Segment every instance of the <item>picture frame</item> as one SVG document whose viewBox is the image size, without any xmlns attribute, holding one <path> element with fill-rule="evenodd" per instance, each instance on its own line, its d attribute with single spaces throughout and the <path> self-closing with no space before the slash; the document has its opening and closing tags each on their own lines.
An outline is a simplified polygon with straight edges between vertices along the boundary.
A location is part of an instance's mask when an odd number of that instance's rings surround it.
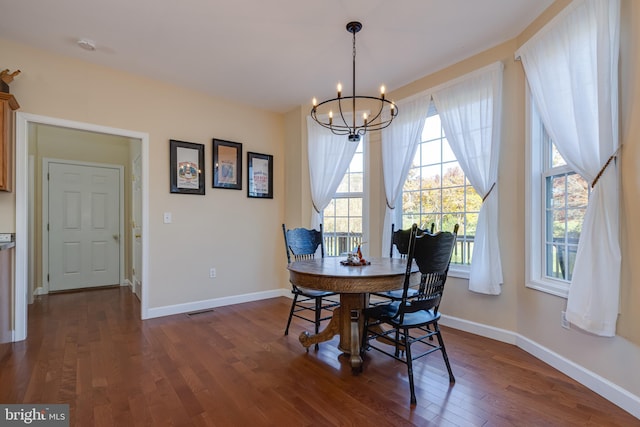
<svg viewBox="0 0 640 427">
<path fill-rule="evenodd" d="M 213 151 L 212 158 L 213 162 L 212 175 L 212 187 L 216 188 L 233 189 L 242 190 L 242 144 L 213 138 Z"/>
<path fill-rule="evenodd" d="M 170 139 L 170 193 L 205 195 L 205 171 L 204 144 L 200 144 Z"/>
<path fill-rule="evenodd" d="M 272 155 L 249 152 L 247 154 L 247 196 L 250 198 L 264 198 L 273 199 L 273 157 Z"/>
</svg>

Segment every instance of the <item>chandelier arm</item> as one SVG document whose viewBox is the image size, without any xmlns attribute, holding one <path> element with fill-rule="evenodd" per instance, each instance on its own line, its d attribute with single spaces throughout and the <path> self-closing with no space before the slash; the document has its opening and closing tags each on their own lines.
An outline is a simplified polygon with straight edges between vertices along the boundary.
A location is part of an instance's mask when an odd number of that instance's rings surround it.
<svg viewBox="0 0 640 427">
<path fill-rule="evenodd" d="M 384 103 L 381 103 L 380 107 L 375 115 L 372 115 L 369 120 L 372 123 L 380 117 L 382 113 L 384 107 Z"/>
<path fill-rule="evenodd" d="M 344 116 L 342 105 L 342 99 L 344 98 L 338 98 L 338 104 L 340 116 L 345 128 L 349 129 L 350 130 L 351 129 L 347 123 L 347 121 Z M 355 124 L 354 122 L 354 126 L 355 128 Z"/>
</svg>

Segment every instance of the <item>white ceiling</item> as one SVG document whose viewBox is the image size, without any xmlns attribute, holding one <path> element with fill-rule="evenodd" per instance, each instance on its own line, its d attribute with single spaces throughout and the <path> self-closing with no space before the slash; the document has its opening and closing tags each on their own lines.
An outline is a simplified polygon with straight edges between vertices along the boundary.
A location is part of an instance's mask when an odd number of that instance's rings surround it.
<svg viewBox="0 0 640 427">
<path fill-rule="evenodd" d="M 0 37 L 113 68 L 169 82 L 237 102 L 278 112 L 286 112 L 296 106 L 310 103 L 313 96 L 323 99 L 335 96 L 335 88 L 338 81 L 342 82 L 345 93 L 351 93 L 352 53 L 352 35 L 345 30 L 346 22 L 360 20 L 364 27 L 357 35 L 356 81 L 358 95 L 375 95 L 382 83 L 390 91 L 516 36 L 554 0 L 268 0 L 0 0 Z M 80 49 L 76 43 L 81 38 L 95 40 L 96 50 L 92 52 Z M 0 63 L 0 68 L 17 69 L 16 64 Z"/>
</svg>

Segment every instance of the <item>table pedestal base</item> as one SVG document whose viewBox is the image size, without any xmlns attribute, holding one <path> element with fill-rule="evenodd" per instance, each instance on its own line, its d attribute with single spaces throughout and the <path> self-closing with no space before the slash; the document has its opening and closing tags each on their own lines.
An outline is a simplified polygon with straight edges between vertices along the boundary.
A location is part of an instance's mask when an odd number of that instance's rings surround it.
<svg viewBox="0 0 640 427">
<path fill-rule="evenodd" d="M 334 310 L 331 320 L 324 330 L 313 336 L 308 332 L 302 332 L 299 338 L 301 344 L 308 349 L 312 345 L 332 339 L 335 335 L 340 334 L 340 342 L 338 348 L 345 353 L 350 355 L 350 362 L 353 370 L 359 372 L 362 368 L 362 359 L 360 355 L 360 348 L 361 336 L 364 326 L 361 314 L 362 309 L 366 307 L 368 294 L 361 293 L 344 293 L 340 295 L 340 306 Z"/>
</svg>

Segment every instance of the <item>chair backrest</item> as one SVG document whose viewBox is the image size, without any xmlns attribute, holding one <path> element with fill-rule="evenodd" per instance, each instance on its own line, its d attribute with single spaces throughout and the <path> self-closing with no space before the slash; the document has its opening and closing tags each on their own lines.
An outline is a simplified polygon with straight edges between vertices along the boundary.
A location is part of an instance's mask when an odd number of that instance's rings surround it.
<svg viewBox="0 0 640 427">
<path fill-rule="evenodd" d="M 401 230 L 403 229 L 395 230 L 395 224 L 392 224 L 391 237 L 390 253 L 389 257 L 393 259 L 394 245 L 399 253 L 401 258 L 406 258 L 409 251 L 409 244 L 411 229 Z M 431 223 L 430 230 L 422 229 L 418 228 L 418 234 L 427 233 L 433 234 L 435 227 L 435 223 Z"/>
<path fill-rule="evenodd" d="M 433 309 L 437 312 L 443 292 L 448 273 L 450 262 L 457 238 L 458 224 L 454 226 L 453 232 L 439 232 L 434 234 L 426 233 L 419 233 L 415 223 L 411 230 L 407 263 L 407 269 L 405 275 L 403 298 L 397 315 L 402 322 L 405 313 Z M 412 266 L 415 261 L 421 276 L 417 295 L 407 298 Z"/>
<path fill-rule="evenodd" d="M 292 263 L 292 256 L 294 261 L 314 258 L 319 245 L 321 249 L 321 256 L 324 257 L 324 249 L 322 227 L 320 223 L 319 230 L 302 228 L 286 229 L 285 224 L 282 224 L 286 252 L 288 262 Z"/>
</svg>

